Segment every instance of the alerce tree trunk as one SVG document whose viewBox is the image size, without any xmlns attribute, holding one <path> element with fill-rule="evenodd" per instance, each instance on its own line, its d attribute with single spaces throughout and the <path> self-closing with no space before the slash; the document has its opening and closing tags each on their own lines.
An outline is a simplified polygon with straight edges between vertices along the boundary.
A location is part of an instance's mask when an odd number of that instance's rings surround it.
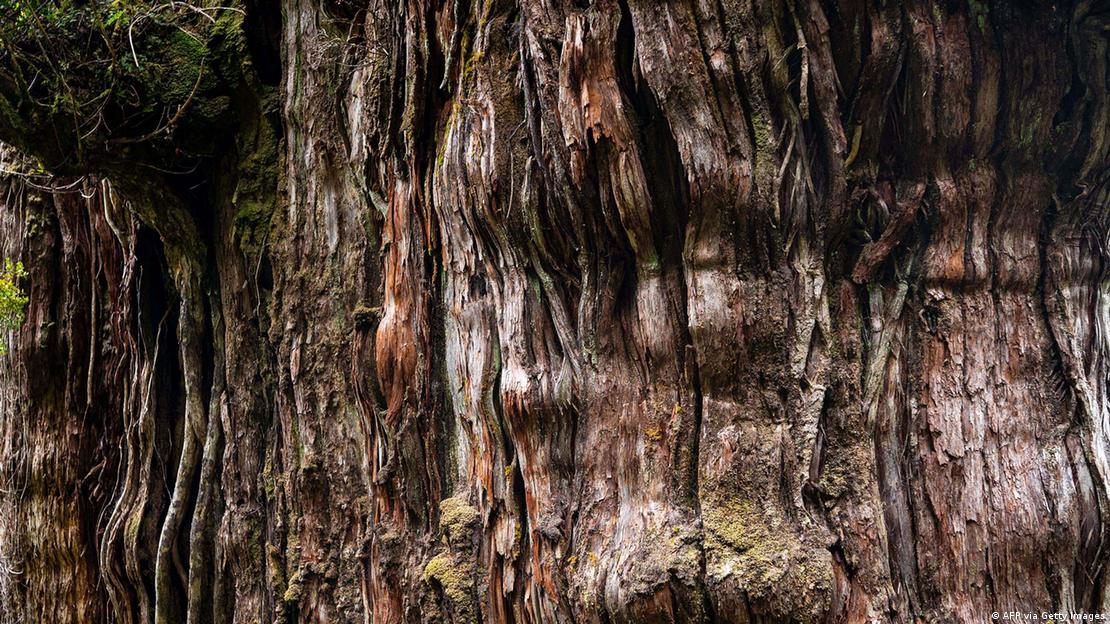
<svg viewBox="0 0 1110 624">
<path fill-rule="evenodd" d="M 123 6 L 95 1 L 9 8 L 0 48 L 0 140 L 5 141 L 1 251 L 27 266 L 28 314 L 0 365 L 0 622 L 352 622 L 753 622 L 988 622 L 992 611 L 1110 612 L 1110 6 L 1101 1 L 590 0 L 296 0 Z"/>
</svg>

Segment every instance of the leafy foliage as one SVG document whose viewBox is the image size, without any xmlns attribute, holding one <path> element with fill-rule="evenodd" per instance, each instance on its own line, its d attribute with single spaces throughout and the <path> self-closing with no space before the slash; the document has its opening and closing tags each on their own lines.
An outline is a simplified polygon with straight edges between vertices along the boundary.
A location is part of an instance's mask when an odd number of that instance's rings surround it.
<svg viewBox="0 0 1110 624">
<path fill-rule="evenodd" d="M 17 330 L 24 320 L 25 309 L 29 299 L 18 283 L 28 275 L 20 261 L 14 262 L 10 259 L 5 259 L 3 266 L 0 270 L 0 328 L 6 331 Z M 7 344 L 0 341 L 0 355 L 5 354 L 7 350 Z"/>
</svg>

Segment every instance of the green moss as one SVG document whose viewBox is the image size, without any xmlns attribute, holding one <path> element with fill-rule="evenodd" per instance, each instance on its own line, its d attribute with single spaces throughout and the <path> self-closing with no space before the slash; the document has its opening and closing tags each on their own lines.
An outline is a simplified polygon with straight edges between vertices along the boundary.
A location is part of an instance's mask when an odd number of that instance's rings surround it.
<svg viewBox="0 0 1110 624">
<path fill-rule="evenodd" d="M 11 135 L 17 137 L 25 134 L 24 123 L 20 116 L 18 111 L 6 97 L 0 97 L 0 127 L 7 129 Z"/>
<path fill-rule="evenodd" d="M 979 30 L 984 34 L 986 34 L 986 22 L 988 14 L 988 7 L 986 3 L 981 0 L 969 0 L 968 4 L 971 17 L 975 22 Z"/>
<path fill-rule="evenodd" d="M 139 160 L 163 169 L 181 170 L 183 157 L 215 153 L 233 123 L 232 94 L 242 81 L 248 57 L 237 0 L 220 7 L 190 7 L 180 4 L 134 1 L 15 3 L 15 19 L 0 20 L 0 39 L 6 46 L 0 58 L 0 72 L 12 78 L 0 86 L 0 138 L 44 159 L 55 173 L 83 173 L 92 170 L 118 177 L 128 174 L 129 164 Z M 32 79 L 36 96 L 29 96 Z"/>
<path fill-rule="evenodd" d="M 263 467 L 262 476 L 262 482 L 265 495 L 267 501 L 273 503 L 276 499 L 276 481 L 273 472 L 273 462 L 271 457 L 267 456 Z"/>
<path fill-rule="evenodd" d="M 464 65 L 462 79 L 463 87 L 465 91 L 465 86 L 474 73 L 475 69 L 483 62 L 485 55 L 483 50 L 479 50 L 468 56 Z"/>
<path fill-rule="evenodd" d="M 160 65 L 162 82 L 158 85 L 167 101 L 184 102 L 194 90 L 205 69 L 207 50 L 206 46 L 194 36 L 179 30 L 171 33 L 165 45 L 157 50 L 151 50 L 152 54 L 157 53 L 163 61 Z"/>
<path fill-rule="evenodd" d="M 462 105 L 460 100 L 456 100 L 448 113 L 448 117 L 443 127 L 443 135 L 437 143 L 436 161 L 436 169 L 442 168 L 445 160 L 446 150 L 455 120 L 460 111 Z"/>
<path fill-rule="evenodd" d="M 235 231 L 240 248 L 250 257 L 258 257 L 267 240 L 271 221 L 277 202 L 276 194 L 280 172 L 280 162 L 277 151 L 278 141 L 274 129 L 268 121 L 263 118 L 257 120 L 257 128 L 246 124 L 238 141 L 245 154 L 238 163 L 238 176 L 232 200 L 235 210 Z"/>
</svg>

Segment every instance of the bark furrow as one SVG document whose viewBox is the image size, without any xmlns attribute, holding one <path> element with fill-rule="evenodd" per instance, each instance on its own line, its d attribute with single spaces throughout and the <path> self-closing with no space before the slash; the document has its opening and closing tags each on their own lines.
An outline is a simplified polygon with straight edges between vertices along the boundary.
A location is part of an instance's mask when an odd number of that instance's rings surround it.
<svg viewBox="0 0 1110 624">
<path fill-rule="evenodd" d="M 26 319 L 0 361 L 0 622 L 838 622 L 980 622 L 996 611 L 1110 612 L 1110 11 L 1104 2 L 773 0 L 527 0 L 234 0 L 228 3 L 82 3 L 0 8 L 0 251 L 28 267 Z"/>
</svg>

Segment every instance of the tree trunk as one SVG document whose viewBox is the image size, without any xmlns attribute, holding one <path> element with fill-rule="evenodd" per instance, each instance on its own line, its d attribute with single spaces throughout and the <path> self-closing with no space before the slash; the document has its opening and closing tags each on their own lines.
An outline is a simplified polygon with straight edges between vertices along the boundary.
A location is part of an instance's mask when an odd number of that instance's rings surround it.
<svg viewBox="0 0 1110 624">
<path fill-rule="evenodd" d="M 30 306 L 0 370 L 0 622 L 374 622 L 380 624 L 435 622 L 984 622 L 996 611 L 1110 613 L 1110 7 L 1101 1 L 601 0 L 570 2 L 311 0 L 246 0 L 213 19 L 189 97 L 143 126 L 109 106 L 93 128 L 53 112 L 41 82 L 21 81 L 18 37 L 0 26 L 0 138 L 58 175 L 40 175 L 5 147 L 0 250 L 27 265 Z M 172 18 L 151 8 L 101 32 L 125 41 L 111 61 L 147 71 L 185 65 L 154 28 Z M 194 14 L 215 4 L 169 5 L 182 33 L 209 26 Z M 58 11 L 106 11 L 99 2 Z"/>
</svg>

